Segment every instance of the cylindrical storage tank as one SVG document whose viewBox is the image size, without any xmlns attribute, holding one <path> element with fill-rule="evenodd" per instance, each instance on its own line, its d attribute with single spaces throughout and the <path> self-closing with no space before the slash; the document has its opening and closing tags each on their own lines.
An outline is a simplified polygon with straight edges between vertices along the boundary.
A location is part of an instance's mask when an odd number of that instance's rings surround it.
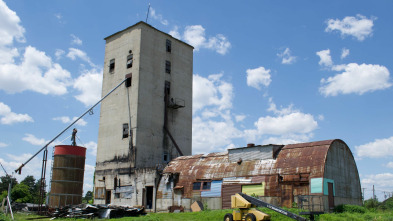
<svg viewBox="0 0 393 221">
<path fill-rule="evenodd" d="M 68 205 L 74 205 L 82 203 L 83 186 L 86 148 L 78 146 L 60 145 L 55 146 L 51 182 L 51 188 L 49 198 L 49 207 L 54 208 L 62 207 Z"/>
</svg>

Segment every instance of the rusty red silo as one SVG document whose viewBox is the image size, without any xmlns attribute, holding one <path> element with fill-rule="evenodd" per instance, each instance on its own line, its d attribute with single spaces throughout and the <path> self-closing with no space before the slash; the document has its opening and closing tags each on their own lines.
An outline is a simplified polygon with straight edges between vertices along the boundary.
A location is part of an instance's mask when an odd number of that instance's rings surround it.
<svg viewBox="0 0 393 221">
<path fill-rule="evenodd" d="M 62 207 L 68 205 L 74 205 L 82 203 L 83 186 L 84 174 L 86 152 L 86 148 L 78 146 L 64 145 L 55 145 L 53 164 L 51 182 L 51 188 L 49 198 L 49 207 L 54 208 Z"/>
</svg>

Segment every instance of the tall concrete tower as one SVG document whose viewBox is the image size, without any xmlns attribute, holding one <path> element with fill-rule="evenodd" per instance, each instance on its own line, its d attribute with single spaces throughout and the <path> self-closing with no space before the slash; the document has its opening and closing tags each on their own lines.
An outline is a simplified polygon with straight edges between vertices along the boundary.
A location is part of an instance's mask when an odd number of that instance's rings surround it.
<svg viewBox="0 0 393 221">
<path fill-rule="evenodd" d="M 191 155 L 192 123 L 192 83 L 193 61 L 193 47 L 143 22 L 140 22 L 106 38 L 106 42 L 102 94 L 106 94 L 127 77 L 131 79 L 104 100 L 101 105 L 95 179 L 95 203 L 123 205 L 143 205 L 147 209 L 154 210 L 156 192 L 161 169 L 172 159 L 181 155 Z"/>
</svg>

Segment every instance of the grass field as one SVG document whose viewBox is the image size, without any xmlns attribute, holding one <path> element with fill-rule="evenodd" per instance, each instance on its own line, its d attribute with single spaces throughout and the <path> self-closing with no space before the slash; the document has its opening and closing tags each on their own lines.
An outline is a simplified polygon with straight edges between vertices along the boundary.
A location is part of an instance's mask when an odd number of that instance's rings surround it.
<svg viewBox="0 0 393 221">
<path fill-rule="evenodd" d="M 211 211 L 192 212 L 180 213 L 153 213 L 138 217 L 127 217 L 116 219 L 110 219 L 112 220 L 127 221 L 125 220 L 148 221 L 185 221 L 187 220 L 194 221 L 198 220 L 209 221 L 223 220 L 224 215 L 231 212 L 233 210 L 213 210 Z M 316 218 L 316 220 L 325 221 L 338 221 L 342 220 L 357 221 L 393 221 L 393 211 L 367 211 L 364 213 L 348 213 L 350 212 L 324 214 Z M 33 214 L 19 213 L 15 213 L 15 221 L 28 220 L 46 221 L 51 219 L 45 217 L 41 217 Z M 271 221 L 281 221 L 292 220 L 292 219 L 267 209 L 261 209 L 262 211 L 271 215 Z M 0 214 L 0 221 L 7 221 L 11 220 L 9 216 L 4 216 L 4 214 Z M 84 220 L 82 219 L 72 219 L 54 219 L 57 220 Z M 292 212 L 299 212 L 295 209 L 288 209 Z"/>
</svg>

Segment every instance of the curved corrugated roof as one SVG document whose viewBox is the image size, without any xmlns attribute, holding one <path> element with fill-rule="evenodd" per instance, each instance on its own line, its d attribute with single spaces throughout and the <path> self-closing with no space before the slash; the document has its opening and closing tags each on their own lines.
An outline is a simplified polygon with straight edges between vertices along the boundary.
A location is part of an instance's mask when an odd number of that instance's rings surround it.
<svg viewBox="0 0 393 221">
<path fill-rule="evenodd" d="M 325 165 L 326 158 L 330 147 L 334 141 L 345 143 L 342 140 L 337 139 L 333 140 L 327 140 L 314 142 L 294 144 L 290 144 L 283 147 L 277 157 L 276 168 L 279 170 L 280 174 L 288 174 L 309 173 L 311 177 L 323 177 Z"/>
<path fill-rule="evenodd" d="M 328 151 L 333 142 L 341 142 L 345 144 L 342 140 L 337 139 L 333 140 L 329 140 L 305 143 L 285 145 L 280 152 L 275 160 L 264 160 L 244 161 L 239 164 L 235 162 L 229 162 L 227 152 L 219 153 L 201 154 L 190 156 L 185 156 L 179 157 L 171 161 L 162 172 L 167 173 L 180 173 L 180 180 L 185 179 L 197 180 L 198 179 L 221 179 L 227 177 L 246 177 L 262 175 L 283 174 L 297 174 L 301 173 L 310 174 L 311 177 L 323 177 L 325 163 Z"/>
</svg>

